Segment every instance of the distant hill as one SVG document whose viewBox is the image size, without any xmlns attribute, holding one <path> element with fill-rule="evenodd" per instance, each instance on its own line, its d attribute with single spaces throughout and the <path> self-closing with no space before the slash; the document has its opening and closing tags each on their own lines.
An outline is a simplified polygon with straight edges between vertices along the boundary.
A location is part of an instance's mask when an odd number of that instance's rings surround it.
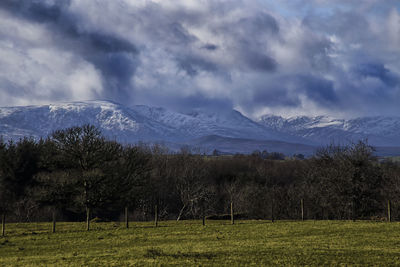
<svg viewBox="0 0 400 267">
<path fill-rule="evenodd" d="M 317 148 L 318 147 L 303 144 L 283 142 L 284 141 L 264 140 L 258 140 L 238 138 L 233 138 L 211 135 L 189 141 L 187 144 L 195 148 L 197 147 L 211 154 L 214 148 L 221 152 L 226 153 L 250 153 L 257 150 L 261 152 L 265 150 L 268 152 L 277 152 L 285 154 L 285 155 L 302 154 L 306 156 L 310 156 L 314 154 Z"/>
<path fill-rule="evenodd" d="M 346 144 L 350 142 L 355 142 L 361 139 L 363 140 L 368 139 L 369 143 L 375 146 L 400 147 L 400 117 L 385 117 L 381 116 L 375 117 L 364 117 L 352 119 L 337 119 L 325 116 L 309 117 L 304 116 L 287 118 L 273 115 L 266 115 L 259 118 L 257 122 L 269 129 L 296 136 L 321 145 L 332 143 L 341 144 Z"/>
<path fill-rule="evenodd" d="M 377 146 L 377 155 L 392 156 L 400 155 L 400 117 L 369 117 L 350 120 L 334 119 L 327 117 L 298 117 L 286 119 L 278 116 L 268 115 L 254 121 L 235 110 L 214 111 L 203 109 L 195 109 L 186 113 L 176 112 L 162 108 L 145 106 L 141 105 L 128 107 L 109 101 L 81 101 L 45 105 L 10 107 L 0 108 L 0 134 L 4 140 L 16 140 L 25 136 L 36 138 L 46 137 L 55 130 L 86 124 L 92 124 L 100 128 L 106 137 L 124 143 L 135 143 L 139 142 L 156 143 L 162 143 L 175 151 L 185 145 L 210 153 L 215 149 L 225 153 L 250 153 L 255 150 L 284 153 L 288 155 L 297 154 L 312 155 L 318 146 L 322 146 L 334 142 L 338 144 L 345 144 L 352 141 L 368 138 L 370 144 Z"/>
</svg>

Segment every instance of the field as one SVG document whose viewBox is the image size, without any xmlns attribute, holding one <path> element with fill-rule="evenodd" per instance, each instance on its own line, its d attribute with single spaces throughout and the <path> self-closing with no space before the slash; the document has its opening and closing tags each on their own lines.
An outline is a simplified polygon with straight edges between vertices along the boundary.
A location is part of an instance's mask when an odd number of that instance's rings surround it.
<svg viewBox="0 0 400 267">
<path fill-rule="evenodd" d="M 86 232 L 84 223 L 57 223 L 57 234 L 48 233 L 51 228 L 50 223 L 31 223 L 7 224 L 6 237 L 0 237 L 0 265 L 53 265 L 57 266 L 86 265 L 105 265 L 109 266 L 146 265 L 186 265 L 236 265 L 309 265 L 313 266 L 330 265 L 374 265 L 378 266 L 389 265 L 400 265 L 400 223 L 334 221 L 307 221 L 303 222 L 279 221 L 272 223 L 268 221 L 237 221 L 235 225 L 231 225 L 226 221 L 208 221 L 204 228 L 199 221 L 161 222 L 156 229 L 151 223 L 131 223 L 130 228 L 125 230 L 123 223 L 93 223 L 91 232 Z"/>
</svg>

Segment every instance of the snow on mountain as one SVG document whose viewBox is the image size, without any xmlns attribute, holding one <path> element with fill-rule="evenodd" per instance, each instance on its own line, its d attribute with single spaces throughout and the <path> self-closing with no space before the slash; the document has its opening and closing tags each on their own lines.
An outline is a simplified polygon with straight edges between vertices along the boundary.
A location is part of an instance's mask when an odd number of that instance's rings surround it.
<svg viewBox="0 0 400 267">
<path fill-rule="evenodd" d="M 283 139 L 278 133 L 273 130 L 269 130 L 256 123 L 235 110 L 213 112 L 198 109 L 188 113 L 182 113 L 169 111 L 163 108 L 150 107 L 141 105 L 132 107 L 133 110 L 146 117 L 175 129 L 188 139 L 196 138 L 209 135 L 216 135 L 228 137 L 245 138 L 249 138 L 261 140 L 272 139 Z"/>
<path fill-rule="evenodd" d="M 33 106 L 9 107 L 0 108 L 0 135 L 6 140 L 12 139 L 16 140 L 25 136 L 37 138 L 46 137 L 56 130 L 86 124 L 92 124 L 100 128 L 106 137 L 125 143 L 135 143 L 139 141 L 150 142 L 162 142 L 177 150 L 183 144 L 193 145 L 210 149 L 217 146 L 226 149 L 231 145 L 235 151 L 246 151 L 250 153 L 254 148 L 271 150 L 286 143 L 285 151 L 312 151 L 316 144 L 322 145 L 334 142 L 340 144 L 367 138 L 372 145 L 389 147 L 400 146 L 400 117 L 368 117 L 349 120 L 337 119 L 324 116 L 312 117 L 294 117 L 286 119 L 278 116 L 269 115 L 261 117 L 256 123 L 235 110 L 215 111 L 196 109 L 187 113 L 180 113 L 161 108 L 145 106 L 126 107 L 109 101 L 85 101 Z M 299 144 L 309 145 L 307 147 L 299 146 Z"/>
<path fill-rule="evenodd" d="M 133 142 L 141 140 L 149 141 L 175 137 L 176 133 L 171 129 L 150 119 L 144 117 L 132 110 L 108 101 L 87 101 L 85 102 L 77 102 L 53 104 L 48 105 L 16 107 L 6 107 L 0 108 L 0 134 L 5 139 L 18 139 L 24 136 L 39 137 L 46 137 L 55 130 L 86 124 L 92 124 L 98 126 L 107 137 L 124 142 Z"/>
<path fill-rule="evenodd" d="M 301 137 L 320 144 L 337 143 L 342 143 L 355 142 L 361 139 L 368 139 L 369 144 L 380 146 L 400 146 L 400 117 L 386 117 L 382 116 L 376 117 L 367 117 L 351 119 L 338 119 L 326 116 L 309 117 L 304 116 L 285 118 L 273 115 L 264 115 L 256 121 L 267 128 Z"/>
<path fill-rule="evenodd" d="M 244 116 L 237 111 L 233 110 L 221 112 L 212 112 L 205 110 L 195 110 L 187 114 L 167 110 L 162 108 L 143 106 L 135 106 L 130 108 L 108 101 L 84 101 L 35 106 L 7 107 L 0 108 L 0 134 L 5 139 L 18 139 L 24 136 L 41 137 L 46 137 L 55 130 L 86 124 L 92 124 L 99 127 L 105 136 L 123 142 L 135 142 L 140 141 L 151 142 L 155 141 L 168 142 L 181 142 L 209 135 L 216 135 L 239 138 L 251 138 L 260 140 L 283 139 L 276 132 L 267 129 Z"/>
</svg>

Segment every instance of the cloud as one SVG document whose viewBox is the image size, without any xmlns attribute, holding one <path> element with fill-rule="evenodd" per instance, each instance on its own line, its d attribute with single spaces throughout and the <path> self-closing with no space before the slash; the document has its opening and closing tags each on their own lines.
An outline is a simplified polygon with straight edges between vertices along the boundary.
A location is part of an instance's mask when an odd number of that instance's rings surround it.
<svg viewBox="0 0 400 267">
<path fill-rule="evenodd" d="M 52 38 L 46 42 L 39 43 L 43 51 L 54 50 L 61 54 L 69 53 L 78 60 L 86 62 L 83 64 L 90 64 L 94 71 L 101 76 L 101 85 L 96 84 L 98 90 L 102 89 L 104 97 L 115 99 L 125 99 L 130 94 L 126 91 L 130 78 L 134 73 L 137 62 L 135 58 L 138 52 L 134 44 L 112 34 L 81 29 L 80 25 L 74 14 L 69 11 L 70 1 L 21 1 L 5 0 L 0 3 L 0 7 L 8 13 L 8 16 L 20 19 L 18 28 L 30 23 L 45 30 Z M 95 94 L 90 94 L 92 83 L 86 82 L 82 83 L 82 78 L 68 88 L 73 100 L 82 97 L 99 97 Z M 63 75 L 70 72 L 72 77 L 76 77 L 76 74 L 68 70 L 58 70 L 63 72 L 56 75 Z M 58 55 L 49 55 L 44 52 L 43 57 L 53 56 L 58 57 Z M 55 95 L 54 99 L 63 98 L 62 95 Z M 54 86 L 66 87 L 62 83 Z M 87 69 L 83 69 L 82 72 L 88 74 Z M 24 49 L 31 49 L 29 46 Z M 19 41 L 14 39 L 14 42 Z M 46 62 L 51 65 L 51 62 Z"/>
<path fill-rule="evenodd" d="M 0 105 L 43 103 L 101 98 L 108 99 L 129 105 L 138 104 L 158 105 L 179 110 L 202 107 L 216 109 L 236 108 L 251 116 L 272 112 L 282 115 L 302 114 L 315 115 L 324 114 L 346 116 L 388 114 L 399 113 L 400 89 L 400 6 L 396 0 L 381 1 L 373 0 L 364 1 L 292 0 L 271 1 L 213 0 L 192 1 L 182 0 L 116 0 L 112 1 L 62 0 L 1 0 L 0 8 Z"/>
<path fill-rule="evenodd" d="M 390 88 L 396 87 L 400 84 L 400 80 L 399 76 L 395 75 L 387 68 L 381 63 L 366 63 L 356 66 L 354 70 L 356 74 L 360 76 L 360 78 L 368 78 L 370 77 L 379 79 L 382 82 Z"/>
</svg>

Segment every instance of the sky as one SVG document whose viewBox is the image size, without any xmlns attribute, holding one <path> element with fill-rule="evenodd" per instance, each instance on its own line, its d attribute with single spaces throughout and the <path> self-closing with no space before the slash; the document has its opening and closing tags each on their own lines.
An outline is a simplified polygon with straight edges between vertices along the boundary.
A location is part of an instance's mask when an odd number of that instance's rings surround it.
<svg viewBox="0 0 400 267">
<path fill-rule="evenodd" d="M 235 109 L 254 119 L 267 113 L 286 117 L 301 115 L 327 115 L 344 118 L 385 115 L 400 116 L 400 1 L 394 0 L 182 0 L 0 0 L 0 106 L 45 104 L 57 102 L 107 99 L 128 106 L 139 104 L 163 107 L 177 111 L 187 111 L 193 108 L 220 110 Z"/>
</svg>

